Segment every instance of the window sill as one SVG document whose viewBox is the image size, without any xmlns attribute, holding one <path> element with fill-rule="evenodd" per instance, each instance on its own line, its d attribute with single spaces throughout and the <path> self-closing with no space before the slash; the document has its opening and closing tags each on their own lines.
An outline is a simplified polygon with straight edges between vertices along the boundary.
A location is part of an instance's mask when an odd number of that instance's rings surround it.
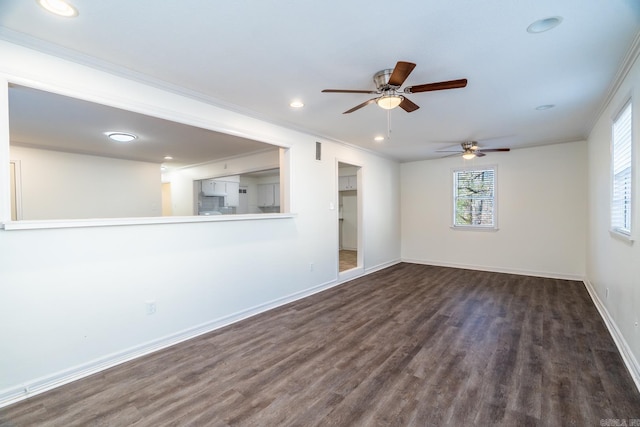
<svg viewBox="0 0 640 427">
<path fill-rule="evenodd" d="M 201 216 L 152 217 L 130 218 L 83 219 L 65 220 L 53 220 L 13 221 L 4 223 L 1 227 L 5 230 L 22 230 L 45 229 L 72 228 L 117 226 L 162 224 L 220 222 L 293 218 L 297 214 L 289 213 L 267 213 L 265 214 L 248 214 Z"/>
<path fill-rule="evenodd" d="M 497 232 L 499 229 L 496 227 L 489 227 L 467 226 L 455 226 L 453 225 L 449 228 L 453 230 L 464 231 L 470 231 L 491 232 Z"/>
<path fill-rule="evenodd" d="M 626 234 L 613 230 L 609 230 L 610 235 L 615 239 L 618 240 L 622 241 L 624 243 L 628 244 L 629 246 L 633 245 L 634 240 L 630 235 Z"/>
</svg>

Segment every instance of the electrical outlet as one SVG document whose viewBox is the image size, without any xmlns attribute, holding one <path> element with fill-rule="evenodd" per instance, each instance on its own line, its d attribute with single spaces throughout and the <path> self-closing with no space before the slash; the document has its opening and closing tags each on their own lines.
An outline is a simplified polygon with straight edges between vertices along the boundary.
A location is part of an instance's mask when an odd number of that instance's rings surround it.
<svg viewBox="0 0 640 427">
<path fill-rule="evenodd" d="M 605 298 L 608 299 L 609 295 L 609 288 L 606 288 L 605 294 Z"/>
<path fill-rule="evenodd" d="M 145 302 L 146 308 L 146 314 L 149 315 L 155 314 L 157 310 L 156 302 L 152 300 Z"/>
</svg>

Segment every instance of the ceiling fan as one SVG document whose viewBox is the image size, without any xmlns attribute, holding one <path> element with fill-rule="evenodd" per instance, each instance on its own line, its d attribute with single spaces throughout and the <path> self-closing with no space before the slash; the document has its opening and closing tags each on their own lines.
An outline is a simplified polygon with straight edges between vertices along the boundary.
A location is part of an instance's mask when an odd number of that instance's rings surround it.
<svg viewBox="0 0 640 427">
<path fill-rule="evenodd" d="M 437 152 L 450 153 L 461 153 L 463 158 L 467 160 L 472 159 L 476 157 L 481 157 L 485 156 L 489 152 L 509 152 L 511 148 L 481 149 L 478 145 L 477 141 L 468 141 L 460 143 L 462 150 L 453 151 L 449 150 L 437 150 Z"/>
<path fill-rule="evenodd" d="M 357 90 L 325 89 L 321 92 L 330 93 L 363 93 L 380 95 L 362 103 L 344 112 L 343 114 L 351 113 L 363 107 L 375 102 L 382 108 L 387 110 L 399 107 L 408 112 L 413 112 L 420 107 L 414 103 L 401 93 L 407 94 L 450 89 L 461 88 L 467 86 L 467 79 L 462 79 L 438 82 L 405 87 L 401 92 L 400 88 L 417 64 L 408 62 L 398 61 L 394 69 L 387 69 L 379 71 L 373 76 L 373 80 L 376 86 L 377 90 Z"/>
</svg>

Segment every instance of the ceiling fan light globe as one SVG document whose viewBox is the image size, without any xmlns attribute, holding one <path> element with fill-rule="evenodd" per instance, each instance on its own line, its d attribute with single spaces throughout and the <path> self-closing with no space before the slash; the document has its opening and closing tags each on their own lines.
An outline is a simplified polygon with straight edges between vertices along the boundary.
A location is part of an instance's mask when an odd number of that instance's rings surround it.
<svg viewBox="0 0 640 427">
<path fill-rule="evenodd" d="M 78 12 L 76 8 L 64 0 L 37 0 L 39 5 L 49 12 L 59 16 L 66 17 L 74 17 L 78 16 Z"/>
<path fill-rule="evenodd" d="M 466 160 L 470 160 L 476 157 L 475 153 L 473 152 L 466 152 L 461 156 Z"/>
<path fill-rule="evenodd" d="M 379 98 L 376 102 L 381 108 L 388 110 L 398 107 L 405 98 L 399 95 L 386 95 Z"/>
</svg>

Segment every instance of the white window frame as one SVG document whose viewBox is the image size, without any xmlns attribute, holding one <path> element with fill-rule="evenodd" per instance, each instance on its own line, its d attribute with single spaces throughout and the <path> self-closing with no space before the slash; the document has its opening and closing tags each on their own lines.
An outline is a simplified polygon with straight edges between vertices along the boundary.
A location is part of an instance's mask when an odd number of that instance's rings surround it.
<svg viewBox="0 0 640 427">
<path fill-rule="evenodd" d="M 452 223 L 451 228 L 457 230 L 484 231 L 498 231 L 498 169 L 496 165 L 486 165 L 482 166 L 476 166 L 452 169 L 452 182 L 451 188 L 452 202 L 451 201 L 452 212 L 451 219 Z M 493 195 L 492 199 L 493 203 L 493 210 L 492 214 L 493 218 L 493 224 L 489 225 L 456 225 L 457 208 L 456 204 L 457 198 L 457 178 L 456 174 L 459 172 L 478 171 L 487 171 L 489 170 L 493 171 L 494 180 L 493 185 Z"/>
<path fill-rule="evenodd" d="M 614 237 L 621 238 L 632 243 L 633 219 L 633 214 L 635 210 L 634 187 L 636 173 L 634 165 L 635 156 L 634 143 L 634 123 L 633 105 L 632 100 L 628 99 L 612 118 L 611 131 L 611 142 L 610 151 L 611 155 L 610 174 L 610 232 Z M 615 127 L 622 115 L 626 113 L 629 107 L 631 116 L 629 120 L 630 132 L 629 145 L 621 150 L 629 150 L 628 159 L 628 167 L 630 168 L 629 187 L 625 192 L 627 195 L 623 198 L 629 202 L 620 201 L 616 196 L 616 187 L 618 187 L 616 177 L 616 152 Z M 620 204 L 626 204 L 628 210 L 628 214 L 623 214 L 628 220 L 622 219 L 622 223 L 620 223 L 620 214 L 616 214 L 617 210 L 621 209 Z"/>
</svg>

